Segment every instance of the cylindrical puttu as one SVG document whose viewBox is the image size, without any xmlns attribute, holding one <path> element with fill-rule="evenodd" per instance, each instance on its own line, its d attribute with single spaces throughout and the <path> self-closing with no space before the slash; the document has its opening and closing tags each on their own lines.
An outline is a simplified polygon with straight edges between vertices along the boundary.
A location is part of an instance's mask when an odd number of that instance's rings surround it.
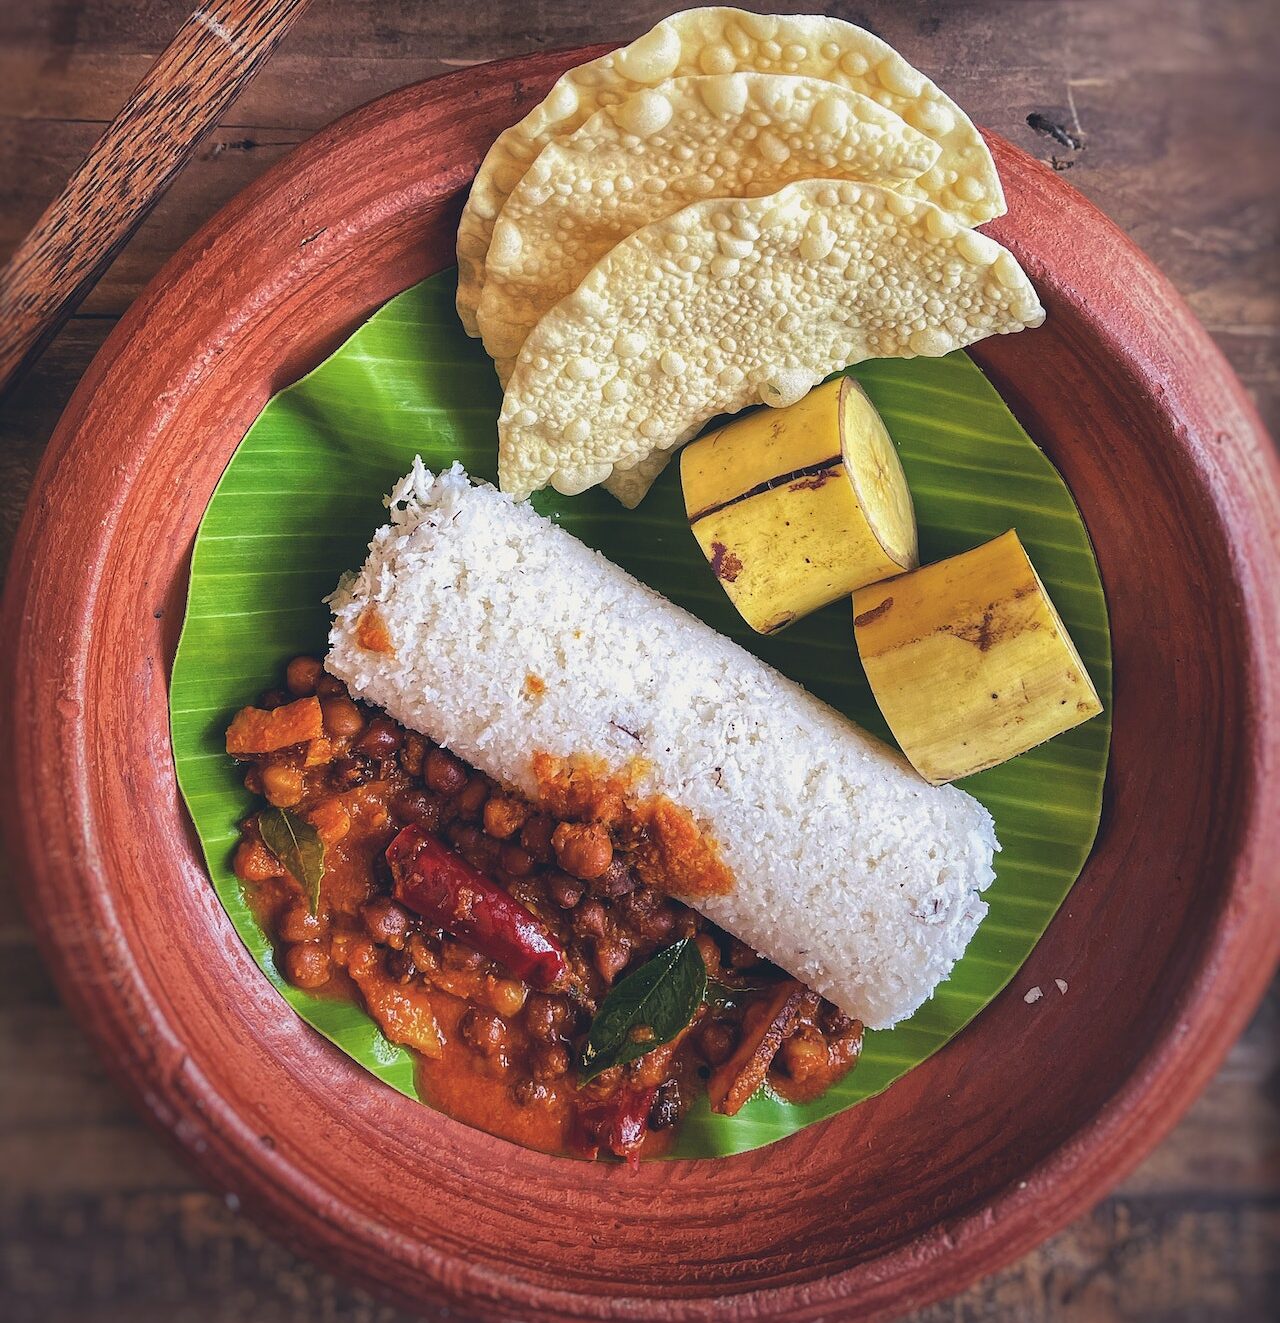
<svg viewBox="0 0 1280 1323">
<path fill-rule="evenodd" d="M 335 591 L 327 668 L 360 697 L 446 747 L 499 782 L 537 799 L 536 754 L 592 760 L 631 780 L 637 796 L 665 796 L 686 812 L 716 848 L 733 881 L 724 894 L 683 898 L 717 924 L 873 1029 L 887 1027 L 913 1013 L 948 975 L 988 910 L 979 894 L 992 882 L 996 837 L 986 808 L 956 787 L 928 785 L 898 754 L 764 663 L 642 584 L 535 511 L 488 486 L 474 486 L 459 467 L 434 476 L 418 461 L 390 496 L 391 522 L 375 534 L 366 564 Z M 385 627 L 391 650 L 362 645 L 359 621 L 371 607 Z"/>
</svg>

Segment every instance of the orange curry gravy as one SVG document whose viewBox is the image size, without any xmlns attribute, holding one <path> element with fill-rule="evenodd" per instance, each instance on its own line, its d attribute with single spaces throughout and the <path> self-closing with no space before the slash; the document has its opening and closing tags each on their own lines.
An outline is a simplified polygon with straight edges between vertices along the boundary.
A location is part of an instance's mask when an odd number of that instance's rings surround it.
<svg viewBox="0 0 1280 1323">
<path fill-rule="evenodd" d="M 671 896 L 667 886 L 693 896 L 724 889 L 729 878 L 715 851 L 678 807 L 660 798 L 622 812 L 627 786 L 584 763 L 538 758 L 539 807 L 502 788 L 446 751 L 351 697 L 315 658 L 291 661 L 285 685 L 238 713 L 228 731 L 228 752 L 245 764 L 248 789 L 311 824 L 325 844 L 325 867 L 314 914 L 304 887 L 263 841 L 257 812 L 244 821 L 234 869 L 272 942 L 282 974 L 298 987 L 361 1003 L 389 1039 L 414 1051 L 422 1098 L 461 1121 L 538 1150 L 581 1156 L 652 1157 L 670 1147 L 684 1113 L 704 1089 L 715 1109 L 732 1115 L 762 1085 L 795 1102 L 818 1096 L 855 1063 L 862 1027 Z M 385 858 L 388 845 L 408 827 L 499 898 L 514 900 L 563 952 L 563 969 L 553 986 L 531 986 L 476 935 L 446 928 L 410 907 Z M 691 1025 L 673 1041 L 583 1084 L 576 1066 L 593 1017 L 614 983 L 677 940 L 688 937 L 698 943 L 711 983 Z"/>
</svg>

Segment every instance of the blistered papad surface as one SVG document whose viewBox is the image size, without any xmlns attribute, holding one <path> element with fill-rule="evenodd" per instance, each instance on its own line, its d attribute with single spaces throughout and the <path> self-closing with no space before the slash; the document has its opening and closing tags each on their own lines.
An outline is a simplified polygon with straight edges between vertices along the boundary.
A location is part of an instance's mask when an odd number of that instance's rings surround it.
<svg viewBox="0 0 1280 1323">
<path fill-rule="evenodd" d="M 637 507 L 660 476 L 674 456 L 674 449 L 655 451 L 630 468 L 615 467 L 610 477 L 601 485 L 626 508 L 633 509 Z"/>
<path fill-rule="evenodd" d="M 726 7 L 708 7 L 671 15 L 628 46 L 565 73 L 537 107 L 498 137 L 482 163 L 471 190 L 458 231 L 458 312 L 469 334 L 478 335 L 476 314 L 493 227 L 506 200 L 545 145 L 569 136 L 599 110 L 673 77 L 746 71 L 818 77 L 869 96 L 939 144 L 941 152 L 936 164 L 906 189 L 947 209 L 965 226 L 979 225 L 1005 211 L 1003 195 L 992 157 L 975 126 L 955 103 L 883 41 L 855 25 L 823 15 L 764 16 Z"/>
<path fill-rule="evenodd" d="M 523 346 L 499 419 L 499 470 L 502 489 L 522 497 L 547 485 L 573 495 L 694 436 L 710 418 L 762 402 L 784 408 L 839 368 L 873 358 L 940 356 L 985 337 L 1038 325 L 1045 317 L 1034 289 L 1012 254 L 985 235 L 962 228 L 940 208 L 876 186 L 804 180 L 762 199 L 698 202 L 629 236 L 597 263 L 578 289 L 545 316 Z"/>
<path fill-rule="evenodd" d="M 736 73 L 681 77 L 641 91 L 597 113 L 567 139 L 546 146 L 508 198 L 495 225 L 478 312 L 481 335 L 505 384 L 523 341 L 544 313 L 576 288 L 595 262 L 627 235 L 692 203 L 714 197 L 752 197 L 768 194 L 795 180 L 828 177 L 896 186 L 910 182 L 935 165 L 940 147 L 867 96 L 819 79 L 782 75 Z"/>
</svg>

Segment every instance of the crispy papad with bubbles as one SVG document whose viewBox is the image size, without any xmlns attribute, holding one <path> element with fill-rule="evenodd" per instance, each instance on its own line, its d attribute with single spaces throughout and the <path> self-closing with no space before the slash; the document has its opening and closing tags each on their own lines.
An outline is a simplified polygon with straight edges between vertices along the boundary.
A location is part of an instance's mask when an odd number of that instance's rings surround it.
<svg viewBox="0 0 1280 1323">
<path fill-rule="evenodd" d="M 1005 212 L 1003 193 L 991 155 L 976 127 L 953 101 L 877 36 L 842 20 L 820 15 L 768 16 L 726 7 L 707 7 L 674 14 L 625 47 L 564 73 L 541 103 L 498 137 L 481 164 L 460 222 L 457 247 L 459 270 L 457 309 L 468 335 L 479 335 L 476 316 L 493 229 L 505 202 L 545 145 L 568 137 L 602 108 L 674 77 L 743 71 L 816 77 L 867 95 L 940 145 L 939 161 L 906 188 L 914 195 L 936 203 L 967 227 L 980 224 Z"/>
<path fill-rule="evenodd" d="M 1037 326 L 1045 316 L 1035 290 L 1012 254 L 986 235 L 962 228 L 944 210 L 894 191 L 846 182 L 804 181 L 754 200 L 720 199 L 694 204 L 627 237 L 598 262 L 575 293 L 558 303 L 525 341 L 499 417 L 499 470 L 502 489 L 522 497 L 549 485 L 571 496 L 690 440 L 712 417 L 762 403 L 785 408 L 834 371 L 867 359 L 942 355 L 988 336 Z"/>
<path fill-rule="evenodd" d="M 483 341 L 505 385 L 524 340 L 548 310 L 577 287 L 596 261 L 627 235 L 690 204 L 713 197 L 762 197 L 798 179 L 837 178 L 896 187 L 910 183 L 936 164 L 941 148 L 870 97 L 819 79 L 784 75 L 736 73 L 675 78 L 600 110 L 567 139 L 547 145 L 507 199 L 494 229 L 477 316 Z"/>
</svg>

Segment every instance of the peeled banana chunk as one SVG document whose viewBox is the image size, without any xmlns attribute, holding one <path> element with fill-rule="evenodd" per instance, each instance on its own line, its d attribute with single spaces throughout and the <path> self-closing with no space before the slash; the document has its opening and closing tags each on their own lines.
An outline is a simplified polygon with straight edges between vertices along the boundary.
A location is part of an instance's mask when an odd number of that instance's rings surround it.
<svg viewBox="0 0 1280 1323">
<path fill-rule="evenodd" d="M 1078 653 L 1015 531 L 1011 531 L 972 550 L 854 594 L 855 636 L 863 666 L 879 706 L 901 748 L 920 774 L 935 784 L 962 778 L 1007 760 L 1087 720 L 1102 710 L 1100 699 Z"/>
</svg>

